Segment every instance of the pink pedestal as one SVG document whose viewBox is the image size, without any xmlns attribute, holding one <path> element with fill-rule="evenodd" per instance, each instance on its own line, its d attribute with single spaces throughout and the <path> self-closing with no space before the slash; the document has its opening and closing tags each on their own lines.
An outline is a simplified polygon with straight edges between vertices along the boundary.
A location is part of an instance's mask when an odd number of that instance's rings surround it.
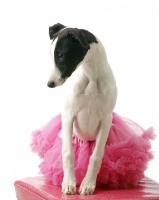
<svg viewBox="0 0 159 200">
<path fill-rule="evenodd" d="M 121 190 L 112 190 L 104 188 L 97 188 L 95 191 L 94 195 L 87 196 L 81 195 L 75 194 L 77 195 L 65 195 L 61 193 L 61 187 L 57 187 L 52 185 L 51 182 L 47 182 L 43 177 L 39 176 L 40 177 L 34 177 L 26 178 L 19 180 L 17 180 L 14 184 L 16 192 L 16 196 L 18 200 L 71 200 L 82 200 L 80 199 L 87 200 L 106 200 L 110 199 L 113 200 L 118 199 L 127 200 L 132 199 L 130 200 L 136 199 L 140 200 L 151 199 L 151 200 L 155 199 L 159 200 L 159 184 L 147 177 L 140 181 L 138 186 L 134 188 Z"/>
</svg>

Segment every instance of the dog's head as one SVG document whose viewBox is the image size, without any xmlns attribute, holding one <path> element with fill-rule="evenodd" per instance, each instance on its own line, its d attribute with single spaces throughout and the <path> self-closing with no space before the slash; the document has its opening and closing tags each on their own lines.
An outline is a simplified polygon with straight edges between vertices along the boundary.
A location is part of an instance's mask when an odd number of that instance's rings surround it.
<svg viewBox="0 0 159 200">
<path fill-rule="evenodd" d="M 61 85 L 65 82 L 67 78 L 71 76 L 71 75 L 84 58 L 90 48 L 90 43 L 94 43 L 92 42 L 98 43 L 94 35 L 91 33 L 83 29 L 71 28 L 66 27 L 59 23 L 49 27 L 49 31 L 50 39 L 53 40 L 52 43 L 50 53 L 53 60 L 53 69 L 48 82 L 47 86 L 52 88 Z"/>
</svg>

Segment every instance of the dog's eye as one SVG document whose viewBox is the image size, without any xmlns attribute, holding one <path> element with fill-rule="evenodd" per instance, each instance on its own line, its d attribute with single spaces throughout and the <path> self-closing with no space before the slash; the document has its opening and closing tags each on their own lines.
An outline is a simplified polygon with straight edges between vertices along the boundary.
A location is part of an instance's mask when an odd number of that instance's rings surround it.
<svg viewBox="0 0 159 200">
<path fill-rule="evenodd" d="M 61 53 L 58 53 L 59 60 L 60 58 L 62 60 L 64 57 L 65 56 Z"/>
</svg>

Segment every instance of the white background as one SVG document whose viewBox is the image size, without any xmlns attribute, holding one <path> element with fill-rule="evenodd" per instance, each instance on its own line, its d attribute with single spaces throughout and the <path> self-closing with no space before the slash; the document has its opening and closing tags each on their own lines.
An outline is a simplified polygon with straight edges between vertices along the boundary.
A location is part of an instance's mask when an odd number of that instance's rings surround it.
<svg viewBox="0 0 159 200">
<path fill-rule="evenodd" d="M 29 0 L 25 1 L 15 0 L 13 1 L 1 0 L 0 11 L 0 199 L 7 200 L 16 199 L 13 185 L 14 181 L 23 177 L 38 175 L 38 165 L 40 162 L 39 158 L 31 152 L 29 147 L 30 139 L 30 134 L 34 129 L 39 128 L 60 111 L 63 90 L 63 86 L 55 89 L 50 89 L 45 86 L 48 79 L 52 64 L 49 53 L 51 41 L 49 40 L 48 27 L 58 22 L 63 23 L 64 25 L 86 29 L 96 34 L 102 41 L 107 51 L 108 59 L 116 77 L 119 92 L 117 104 L 115 110 L 118 114 L 129 118 L 135 121 L 145 128 L 150 126 L 154 126 L 156 130 L 156 134 L 159 134 L 159 0 L 102 0 L 104 1 L 82 0 L 78 1 L 74 0 Z M 155 153 L 155 158 L 150 165 L 146 175 L 159 182 L 159 137 L 152 143 Z"/>
</svg>

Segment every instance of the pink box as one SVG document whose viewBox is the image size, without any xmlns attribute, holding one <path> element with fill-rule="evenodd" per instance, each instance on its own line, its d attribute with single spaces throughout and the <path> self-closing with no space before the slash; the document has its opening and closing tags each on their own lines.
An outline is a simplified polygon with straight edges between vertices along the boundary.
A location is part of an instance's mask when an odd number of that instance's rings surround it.
<svg viewBox="0 0 159 200">
<path fill-rule="evenodd" d="M 61 193 L 61 187 L 57 187 L 52 185 L 51 182 L 45 181 L 45 179 L 41 176 L 37 176 L 39 177 L 31 177 L 18 180 L 14 183 L 16 194 L 17 199 L 20 200 L 82 200 L 80 199 L 87 200 L 107 200 L 109 199 L 114 200 L 118 199 L 127 200 L 132 199 L 130 200 L 136 199 L 141 200 L 150 199 L 154 199 L 159 200 L 159 183 L 157 183 L 151 179 L 147 177 L 146 177 L 141 181 L 140 181 L 138 186 L 134 188 L 128 189 L 120 189 L 112 190 L 104 188 L 97 188 L 95 191 L 94 195 L 87 196 L 81 195 L 75 194 L 77 195 L 65 195 Z"/>
</svg>

